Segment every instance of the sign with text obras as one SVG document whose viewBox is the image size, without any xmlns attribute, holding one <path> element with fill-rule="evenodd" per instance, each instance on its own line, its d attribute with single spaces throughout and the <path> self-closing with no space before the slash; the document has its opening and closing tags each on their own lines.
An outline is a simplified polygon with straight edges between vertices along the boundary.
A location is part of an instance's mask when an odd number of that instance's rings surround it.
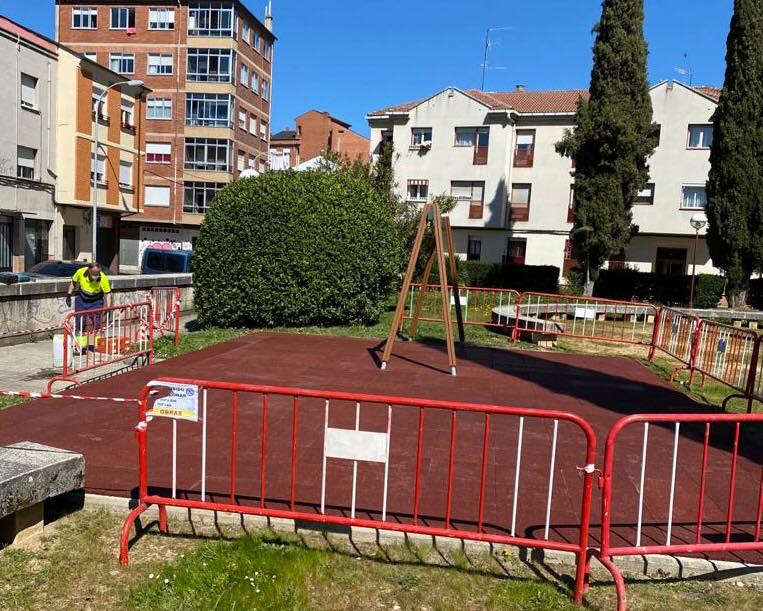
<svg viewBox="0 0 763 611">
<path fill-rule="evenodd" d="M 149 386 L 156 386 L 165 388 L 169 390 L 169 394 L 159 398 L 154 401 L 152 409 L 147 415 L 199 422 L 199 389 L 197 385 L 165 382 L 151 382 Z"/>
</svg>

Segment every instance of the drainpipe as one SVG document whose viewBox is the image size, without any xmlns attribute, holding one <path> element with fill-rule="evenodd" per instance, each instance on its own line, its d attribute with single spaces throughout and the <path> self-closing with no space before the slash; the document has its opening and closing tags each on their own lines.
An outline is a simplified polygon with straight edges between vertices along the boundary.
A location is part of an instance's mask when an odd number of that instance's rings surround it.
<svg viewBox="0 0 763 611">
<path fill-rule="evenodd" d="M 184 125 L 184 120 L 185 108 L 179 108 L 180 70 L 181 61 L 180 24 L 182 12 L 181 0 L 177 0 L 177 8 L 178 8 L 176 28 L 176 51 L 175 56 L 177 60 L 176 71 L 176 78 L 175 103 L 173 106 L 173 113 L 182 110 L 182 119 Z M 180 149 L 180 155 L 174 156 L 173 169 L 173 180 L 172 189 L 176 195 L 172 211 L 173 225 L 177 223 L 177 211 L 178 203 L 177 199 L 178 187 L 178 164 L 184 157 L 184 144 Z M 173 144 L 177 145 L 178 139 L 178 121 L 174 120 L 174 138 Z M 185 29 L 187 33 L 188 24 L 186 17 Z M 185 140 L 185 130 L 183 133 Z M 184 191 L 181 195 L 183 197 Z"/>
</svg>

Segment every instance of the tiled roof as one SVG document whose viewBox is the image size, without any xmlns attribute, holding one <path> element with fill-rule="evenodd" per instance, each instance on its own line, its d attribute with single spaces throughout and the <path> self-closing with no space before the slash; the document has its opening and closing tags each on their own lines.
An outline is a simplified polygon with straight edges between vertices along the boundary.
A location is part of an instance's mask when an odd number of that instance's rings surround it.
<svg viewBox="0 0 763 611">
<path fill-rule="evenodd" d="M 297 134 L 295 130 L 291 130 L 285 129 L 287 130 L 282 130 L 276 133 L 271 135 L 271 140 L 292 140 L 296 139 Z"/>
<path fill-rule="evenodd" d="M 721 92 L 721 88 L 715 86 L 707 85 L 703 85 L 701 86 L 693 86 L 692 88 L 698 92 L 718 102 Z"/>
<path fill-rule="evenodd" d="M 425 99 L 417 100 L 396 105 L 380 109 L 369 113 L 370 116 L 381 115 L 398 112 L 406 112 L 417 106 L 426 100 Z"/>
<path fill-rule="evenodd" d="M 577 109 L 577 101 L 582 94 L 586 98 L 589 93 L 585 90 L 556 90 L 534 91 L 484 92 L 476 90 L 469 90 L 467 93 L 490 104 L 491 108 L 510 108 L 520 113 L 574 113 Z"/>
</svg>

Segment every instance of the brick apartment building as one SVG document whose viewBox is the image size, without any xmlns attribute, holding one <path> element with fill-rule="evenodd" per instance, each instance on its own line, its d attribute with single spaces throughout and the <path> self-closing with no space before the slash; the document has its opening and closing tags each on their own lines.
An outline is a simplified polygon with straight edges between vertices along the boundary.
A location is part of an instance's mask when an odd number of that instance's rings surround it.
<svg viewBox="0 0 763 611">
<path fill-rule="evenodd" d="M 368 139 L 351 130 L 351 125 L 323 111 L 310 110 L 295 118 L 296 130 L 285 129 L 272 136 L 270 154 L 272 169 L 284 169 L 293 168 L 310 161 L 329 151 L 354 159 L 359 158 L 367 162 L 370 157 Z"/>
<path fill-rule="evenodd" d="M 56 0 L 56 29 L 58 41 L 128 78 L 143 80 L 152 93 L 147 97 L 143 207 L 139 213 L 122 217 L 120 256 L 122 271 L 136 271 L 144 247 L 191 248 L 200 224 L 216 192 L 247 168 L 265 170 L 269 147 L 274 36 L 269 6 L 263 24 L 240 1 L 176 0 L 128 1 L 98 0 L 85 3 L 77 0 Z"/>
</svg>

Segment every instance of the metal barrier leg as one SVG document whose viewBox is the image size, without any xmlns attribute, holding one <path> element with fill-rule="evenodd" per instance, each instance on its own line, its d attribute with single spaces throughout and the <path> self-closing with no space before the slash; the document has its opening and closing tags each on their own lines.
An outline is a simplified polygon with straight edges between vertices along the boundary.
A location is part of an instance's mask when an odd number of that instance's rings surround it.
<svg viewBox="0 0 763 611">
<path fill-rule="evenodd" d="M 140 515 L 148 509 L 149 505 L 145 503 L 141 502 L 127 517 L 123 523 L 120 541 L 120 564 L 127 567 L 129 559 L 129 542 L 130 534 L 133 525 Z"/>
<path fill-rule="evenodd" d="M 76 386 L 81 386 L 82 384 L 80 381 L 73 377 L 67 376 L 56 376 L 49 380 L 46 386 L 46 392 L 52 395 L 52 388 L 55 383 L 60 382 L 68 382 L 73 384 Z"/>
<path fill-rule="evenodd" d="M 596 550 L 592 550 L 592 555 L 596 556 L 600 563 L 609 571 L 613 578 L 617 596 L 617 611 L 627 611 L 627 604 L 625 582 L 622 574 L 619 568 L 614 563 L 610 557 L 603 556 Z"/>
<path fill-rule="evenodd" d="M 159 517 L 159 524 L 160 532 L 167 534 L 169 533 L 167 518 L 167 508 L 163 505 L 158 505 Z"/>
</svg>

